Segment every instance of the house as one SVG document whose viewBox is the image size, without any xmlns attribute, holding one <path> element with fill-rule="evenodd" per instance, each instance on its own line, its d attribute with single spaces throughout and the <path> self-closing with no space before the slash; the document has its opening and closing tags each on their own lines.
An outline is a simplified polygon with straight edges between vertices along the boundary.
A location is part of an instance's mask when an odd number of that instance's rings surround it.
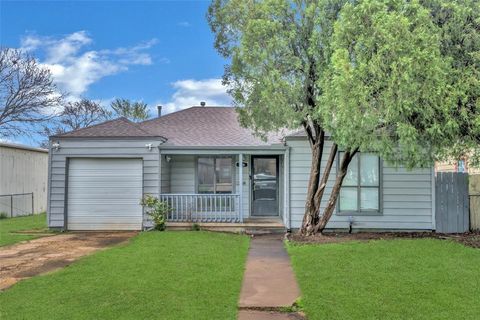
<svg viewBox="0 0 480 320">
<path fill-rule="evenodd" d="M 50 138 L 49 187 L 48 223 L 50 227 L 72 230 L 110 230 L 131 229 L 138 230 L 149 227 L 151 223 L 139 203 L 143 194 L 152 194 L 167 202 L 173 210 L 168 216 L 169 226 L 175 226 L 194 222 L 207 226 L 228 227 L 245 227 L 253 224 L 269 226 L 275 225 L 287 229 L 299 228 L 302 222 L 311 160 L 309 144 L 302 132 L 269 134 L 265 141 L 258 138 L 249 130 L 240 126 L 235 109 L 230 107 L 209 107 L 201 106 L 183 110 L 140 123 L 134 123 L 124 118 L 118 119 Z M 327 228 L 348 228 L 351 222 L 354 228 L 386 230 L 435 230 L 434 209 L 434 168 L 409 170 L 391 167 L 374 154 L 364 153 L 357 156 L 351 165 L 335 212 Z M 335 164 L 322 205 L 326 204 L 336 170 Z M 324 153 L 329 151 L 332 141 L 327 141 Z"/>
<path fill-rule="evenodd" d="M 435 163 L 435 172 L 456 172 L 474 174 L 480 174 L 480 168 L 473 166 L 470 160 L 468 154 L 460 159 L 456 160 L 440 161 Z"/>
<path fill-rule="evenodd" d="M 35 213 L 45 212 L 47 207 L 47 183 L 48 161 L 48 150 L 18 144 L 10 143 L 0 142 L 0 213 L 3 213 L 10 217 Z"/>
</svg>

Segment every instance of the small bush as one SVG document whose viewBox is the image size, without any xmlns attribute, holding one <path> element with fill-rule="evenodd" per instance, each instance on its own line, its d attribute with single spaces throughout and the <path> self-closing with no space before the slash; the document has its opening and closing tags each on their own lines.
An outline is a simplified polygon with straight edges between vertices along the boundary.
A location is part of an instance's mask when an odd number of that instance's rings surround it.
<svg viewBox="0 0 480 320">
<path fill-rule="evenodd" d="M 4 212 L 0 212 L 0 219 L 7 219 L 8 217 L 7 213 Z"/>
<path fill-rule="evenodd" d="M 199 224 L 195 223 L 192 225 L 192 231 L 200 231 L 201 229 Z"/>
<path fill-rule="evenodd" d="M 147 195 L 141 200 L 141 205 L 147 208 L 147 214 L 152 217 L 154 224 L 154 229 L 160 231 L 165 230 L 166 224 L 166 218 L 168 213 L 172 211 L 172 207 L 171 209 L 166 202 L 162 201 L 155 197 Z"/>
</svg>

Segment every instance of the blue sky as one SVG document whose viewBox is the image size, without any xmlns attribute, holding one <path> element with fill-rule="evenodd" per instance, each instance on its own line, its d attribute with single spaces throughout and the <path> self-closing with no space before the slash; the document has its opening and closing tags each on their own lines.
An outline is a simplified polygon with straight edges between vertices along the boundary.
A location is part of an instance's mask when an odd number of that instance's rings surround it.
<svg viewBox="0 0 480 320">
<path fill-rule="evenodd" d="M 221 78 L 226 61 L 213 48 L 213 37 L 205 17 L 209 1 L 19 1 L 0 1 L 0 42 L 2 46 L 22 48 L 33 53 L 42 64 L 49 67 L 59 87 L 70 92 L 73 98 L 84 97 L 103 101 L 106 105 L 114 98 L 119 97 L 143 101 L 149 104 L 153 110 L 157 104 L 162 104 L 167 113 L 206 101 L 208 105 L 230 104 L 230 100 L 221 84 Z"/>
</svg>

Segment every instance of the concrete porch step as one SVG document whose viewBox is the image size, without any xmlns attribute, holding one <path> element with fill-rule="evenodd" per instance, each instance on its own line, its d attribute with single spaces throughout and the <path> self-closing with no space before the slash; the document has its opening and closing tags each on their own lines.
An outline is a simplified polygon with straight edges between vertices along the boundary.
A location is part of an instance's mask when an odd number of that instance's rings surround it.
<svg viewBox="0 0 480 320">
<path fill-rule="evenodd" d="M 228 232 L 252 234 L 253 235 L 264 234 L 283 233 L 287 230 L 280 219 L 248 219 L 241 223 L 231 223 L 199 222 L 198 223 L 192 222 L 167 222 L 167 230 L 192 230 L 193 226 L 196 225 L 202 230 L 206 230 Z"/>
</svg>

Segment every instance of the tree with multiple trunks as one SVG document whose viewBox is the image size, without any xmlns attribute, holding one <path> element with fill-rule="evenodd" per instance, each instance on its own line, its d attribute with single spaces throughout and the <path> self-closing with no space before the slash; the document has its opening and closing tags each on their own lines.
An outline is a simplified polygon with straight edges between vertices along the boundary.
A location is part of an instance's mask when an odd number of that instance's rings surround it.
<svg viewBox="0 0 480 320">
<path fill-rule="evenodd" d="M 108 120 L 112 117 L 112 113 L 101 105 L 100 103 L 84 98 L 77 101 L 68 102 L 59 113 L 55 115 L 47 125 L 44 125 L 42 129 L 39 133 L 42 137 L 47 137 L 47 139 L 40 142 L 41 147 L 48 147 L 48 137 L 54 135 L 62 134 L 71 131 L 76 130 L 100 123 L 104 121 Z"/>
<path fill-rule="evenodd" d="M 303 128 L 311 148 L 311 169 L 307 192 L 304 218 L 300 232 L 307 236 L 323 230 L 333 213 L 349 164 L 358 152 L 375 152 L 388 161 L 410 167 L 431 163 L 447 140 L 456 130 L 457 124 L 451 113 L 452 94 L 448 94 L 450 59 L 442 50 L 441 42 L 443 29 L 433 18 L 432 9 L 417 1 L 379 0 L 350 1 L 346 0 L 268 0 L 262 1 L 226 0 L 214 0 L 210 6 L 207 17 L 215 37 L 215 48 L 231 62 L 225 69 L 224 79 L 238 109 L 242 124 L 252 128 L 261 135 L 282 128 Z M 339 149 L 343 151 L 326 207 L 321 213 L 320 206 Z M 330 150 L 324 150 L 327 136 L 334 141 Z M 322 171 L 322 158 L 324 153 L 329 156 Z"/>
<path fill-rule="evenodd" d="M 50 71 L 46 68 L 41 66 L 33 57 L 17 49 L 4 48 L 0 48 L 0 137 L 11 137 L 30 134 L 34 132 L 33 127 L 50 119 L 54 110 L 60 106 L 63 96 L 58 91 L 56 86 L 53 82 Z"/>
</svg>

